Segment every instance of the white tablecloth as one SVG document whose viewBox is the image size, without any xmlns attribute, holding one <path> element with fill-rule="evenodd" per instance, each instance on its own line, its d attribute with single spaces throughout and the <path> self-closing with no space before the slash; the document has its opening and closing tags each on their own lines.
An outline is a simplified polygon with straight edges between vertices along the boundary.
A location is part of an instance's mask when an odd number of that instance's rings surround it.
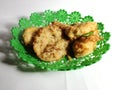
<svg viewBox="0 0 120 90">
<path fill-rule="evenodd" d="M 119 40 L 120 33 L 119 26 L 120 15 L 119 12 L 119 6 L 118 0 L 65 0 L 0 0 L 0 90 L 120 90 L 119 84 L 120 82 L 120 69 L 119 71 L 120 66 L 119 49 L 120 45 Z M 103 22 L 105 25 L 105 30 L 109 32 L 111 32 L 111 38 L 109 41 L 110 45 L 111 43 L 111 48 L 103 57 L 100 61 L 93 65 L 83 68 L 79 70 L 70 71 L 48 72 L 25 72 L 18 70 L 16 65 L 12 65 L 12 63 L 10 63 L 6 62 L 8 58 L 7 57 L 11 55 L 11 59 L 13 57 L 12 56 L 8 51 L 9 46 L 8 46 L 10 35 L 10 31 L 11 27 L 16 25 L 18 24 L 18 20 L 22 17 L 27 17 L 33 12 L 40 12 L 48 9 L 52 10 L 56 10 L 63 9 L 67 10 L 68 12 L 77 11 L 81 12 L 82 16 L 88 15 L 92 15 L 97 22 Z"/>
</svg>

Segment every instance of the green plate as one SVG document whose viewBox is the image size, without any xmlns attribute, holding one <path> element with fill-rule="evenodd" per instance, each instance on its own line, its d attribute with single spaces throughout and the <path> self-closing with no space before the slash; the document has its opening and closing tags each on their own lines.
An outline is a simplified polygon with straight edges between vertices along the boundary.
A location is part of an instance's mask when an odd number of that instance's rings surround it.
<svg viewBox="0 0 120 90">
<path fill-rule="evenodd" d="M 16 52 L 17 56 L 19 60 L 18 61 L 18 65 L 21 69 L 25 70 L 29 69 L 30 70 L 54 70 L 58 71 L 78 69 L 95 63 L 101 59 L 102 55 L 106 53 L 109 49 L 110 48 L 110 44 L 106 42 L 108 41 L 110 37 L 110 33 L 104 31 L 104 24 L 101 22 L 97 22 L 98 24 L 98 28 L 100 31 L 100 36 L 104 37 L 103 38 L 102 40 L 97 43 L 97 47 L 95 51 L 92 53 L 84 57 L 80 58 L 72 58 L 72 61 L 68 60 L 66 56 L 60 60 L 58 61 L 50 62 L 46 62 L 39 59 L 33 55 L 30 54 L 26 49 L 22 43 L 23 42 L 21 38 L 21 34 L 26 28 L 34 26 L 35 27 L 42 27 L 47 25 L 54 21 L 57 21 L 68 24 L 72 24 L 78 22 L 85 22 L 94 21 L 93 17 L 89 15 L 87 16 L 82 17 L 80 13 L 81 12 L 76 11 L 70 12 L 72 13 L 67 13 L 67 11 L 63 9 L 61 9 L 57 11 L 45 10 L 45 11 L 41 13 L 37 12 L 32 13 L 29 18 L 21 18 L 19 21 L 19 25 L 14 27 L 11 29 L 12 35 L 13 36 L 11 40 L 10 39 L 10 43 L 13 48 Z"/>
</svg>

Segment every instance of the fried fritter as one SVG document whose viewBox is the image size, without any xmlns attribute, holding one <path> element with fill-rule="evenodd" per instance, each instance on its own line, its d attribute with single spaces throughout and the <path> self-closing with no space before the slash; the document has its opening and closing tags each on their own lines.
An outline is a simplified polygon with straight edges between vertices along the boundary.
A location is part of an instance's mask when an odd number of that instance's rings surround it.
<svg viewBox="0 0 120 90">
<path fill-rule="evenodd" d="M 50 61 L 48 62 L 55 61 L 59 60 L 66 55 L 71 57 L 72 56 L 74 55 L 77 58 L 85 56 L 93 52 L 96 48 L 97 42 L 102 39 L 101 38 L 99 35 L 99 30 L 97 30 L 97 24 L 98 23 L 94 22 L 76 23 L 71 25 L 62 23 L 56 21 L 51 24 L 47 26 L 40 28 L 33 28 L 35 27 L 28 28 L 23 32 L 23 36 L 24 44 L 26 45 L 30 45 L 33 51 L 34 51 L 38 58 L 39 58 L 44 61 Z"/>
<path fill-rule="evenodd" d="M 29 29 L 28 27 L 25 31 L 24 29 L 23 36 L 23 40 L 25 45 L 27 45 L 31 44 L 32 40 L 33 37 L 35 33 L 38 29 L 39 28 L 31 27 Z"/>
<path fill-rule="evenodd" d="M 56 61 L 60 59 L 67 54 L 66 48 L 67 48 L 69 41 L 64 39 L 62 36 L 62 30 L 57 26 L 53 24 L 52 24 L 50 25 L 49 25 L 39 30 L 37 35 L 35 36 L 34 37 L 33 47 L 34 51 L 38 57 L 44 61 Z"/>
<path fill-rule="evenodd" d="M 95 30 L 93 34 L 94 35 L 91 35 L 87 37 L 81 36 L 83 37 L 81 37 L 75 41 L 72 48 L 73 48 L 74 55 L 76 58 L 85 56 L 91 53 L 96 49 L 97 41 L 98 41 L 102 38 L 99 36 L 99 31 L 97 30 Z"/>
<path fill-rule="evenodd" d="M 95 22 L 90 22 L 80 23 L 76 23 L 72 25 L 60 23 L 61 22 L 53 22 L 53 23 L 63 29 L 64 29 L 66 35 L 72 40 L 74 40 L 85 34 L 95 30 L 97 29 L 97 23 Z"/>
<path fill-rule="evenodd" d="M 77 23 L 73 25 L 72 25 L 70 29 L 66 29 L 65 32 L 68 37 L 72 40 L 74 40 L 78 38 L 83 35 L 92 31 L 95 31 L 97 28 L 97 23 L 95 22 L 87 22 L 85 23 Z"/>
</svg>

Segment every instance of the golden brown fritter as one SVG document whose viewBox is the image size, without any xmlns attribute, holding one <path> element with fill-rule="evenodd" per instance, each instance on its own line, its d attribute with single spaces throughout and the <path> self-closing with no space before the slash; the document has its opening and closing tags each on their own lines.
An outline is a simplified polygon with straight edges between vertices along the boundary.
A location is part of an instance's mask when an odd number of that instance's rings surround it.
<svg viewBox="0 0 120 90">
<path fill-rule="evenodd" d="M 44 49 L 42 53 L 41 51 L 41 54 L 39 56 L 42 60 L 47 61 L 55 61 L 60 59 L 66 55 L 67 53 L 66 49 L 68 45 L 68 42 L 62 39 L 57 42 L 51 45 L 49 43 Z"/>
<path fill-rule="evenodd" d="M 85 34 L 95 30 L 97 29 L 97 23 L 96 22 L 92 22 L 78 23 L 72 24 L 72 25 L 60 23 L 61 22 L 53 22 L 54 24 L 58 26 L 62 29 L 64 29 L 66 35 L 72 40 L 74 40 Z"/>
<path fill-rule="evenodd" d="M 81 39 L 80 39 L 76 41 L 75 42 L 73 45 L 73 51 L 76 58 L 85 56 L 93 52 L 94 49 L 95 51 L 96 43 L 88 40 L 87 42 L 81 42 Z"/>
<path fill-rule="evenodd" d="M 81 37 L 75 41 L 72 48 L 73 48 L 74 55 L 76 58 L 85 56 L 91 53 L 96 49 L 97 41 L 98 41 L 102 38 L 99 36 L 99 32 L 100 31 L 96 30 L 92 33 L 94 34 L 87 37 L 81 36 L 83 37 Z"/>
<path fill-rule="evenodd" d="M 102 38 L 99 35 L 99 30 L 97 30 L 97 24 L 98 23 L 94 22 L 76 23 L 71 25 L 62 23 L 56 21 L 51 24 L 47 26 L 40 28 L 36 28 L 32 27 L 27 29 L 23 32 L 23 38 L 25 45 L 31 45 L 31 47 L 37 56 L 39 58 L 44 61 L 55 61 L 59 60 L 66 55 L 71 57 L 72 56 L 71 53 L 74 54 L 74 55 L 76 58 L 85 56 L 93 52 L 96 48 L 97 42 Z"/>
<path fill-rule="evenodd" d="M 95 30 L 97 29 L 97 23 L 95 22 L 87 22 L 85 23 L 77 23 L 73 25 L 72 25 L 70 29 L 66 29 L 65 32 L 68 37 L 72 40 L 74 40 L 85 34 Z"/>
<path fill-rule="evenodd" d="M 33 47 L 34 51 L 38 57 L 44 61 L 55 61 L 60 59 L 67 54 L 66 47 L 67 49 L 68 44 L 68 40 L 66 40 L 63 38 L 62 37 L 62 30 L 57 26 L 53 24 L 49 25 L 39 30 L 38 33 L 34 38 Z"/>
<path fill-rule="evenodd" d="M 23 40 L 25 45 L 27 45 L 31 44 L 32 40 L 33 37 L 35 33 L 38 29 L 39 28 L 31 27 L 29 29 L 28 27 L 25 31 L 24 29 L 23 36 Z"/>
</svg>

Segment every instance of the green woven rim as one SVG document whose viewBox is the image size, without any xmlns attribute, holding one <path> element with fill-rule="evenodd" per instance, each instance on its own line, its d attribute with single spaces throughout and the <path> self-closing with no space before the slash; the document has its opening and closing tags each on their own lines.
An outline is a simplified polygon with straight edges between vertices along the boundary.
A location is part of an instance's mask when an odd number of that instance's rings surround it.
<svg viewBox="0 0 120 90">
<path fill-rule="evenodd" d="M 84 17 L 81 17 L 81 14 L 79 12 L 75 11 L 74 11 L 69 14 L 68 14 L 66 10 L 62 9 L 61 9 L 57 11 L 45 10 L 44 12 L 40 13 L 36 12 L 32 13 L 29 19 L 27 18 L 21 18 L 19 21 L 19 25 L 11 29 L 12 35 L 13 36 L 11 40 L 10 41 L 11 46 L 12 46 L 17 53 L 17 57 L 19 58 L 19 64 L 20 66 L 21 62 L 25 64 L 27 65 L 25 66 L 32 66 L 31 70 L 32 69 L 41 70 L 69 70 L 81 68 L 85 66 L 87 66 L 95 63 L 101 59 L 102 55 L 106 53 L 106 51 L 108 51 L 110 47 L 110 44 L 106 42 L 108 41 L 110 37 L 110 33 L 104 31 L 104 24 L 100 22 L 96 22 L 98 23 L 98 29 L 100 30 L 100 34 L 104 39 L 100 41 L 97 43 L 97 47 L 95 51 L 93 53 L 81 58 L 74 58 L 70 61 L 66 59 L 68 58 L 66 56 L 60 60 L 59 61 L 51 62 L 47 62 L 43 61 L 32 55 L 27 52 L 25 48 L 23 44 L 22 45 L 22 40 L 20 39 L 20 35 L 23 31 L 25 29 L 32 26 L 37 27 L 41 27 L 45 26 L 54 21 L 57 21 L 68 24 L 72 24 L 78 22 L 83 22 L 94 21 L 93 17 L 89 15 Z"/>
</svg>

